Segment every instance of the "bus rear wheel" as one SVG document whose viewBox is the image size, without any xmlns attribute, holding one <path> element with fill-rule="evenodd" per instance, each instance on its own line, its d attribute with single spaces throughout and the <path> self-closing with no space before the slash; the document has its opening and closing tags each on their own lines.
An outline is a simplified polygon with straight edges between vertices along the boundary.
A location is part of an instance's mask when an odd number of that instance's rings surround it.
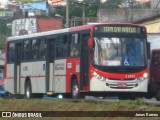
<svg viewBox="0 0 160 120">
<path fill-rule="evenodd" d="M 32 92 L 31 85 L 30 81 L 27 81 L 25 87 L 25 98 L 29 99 L 32 98 Z"/>
<path fill-rule="evenodd" d="M 78 99 L 80 96 L 78 85 L 78 83 L 75 79 L 72 83 L 71 89 L 72 91 L 71 92 L 73 100 L 74 99 Z"/>
</svg>

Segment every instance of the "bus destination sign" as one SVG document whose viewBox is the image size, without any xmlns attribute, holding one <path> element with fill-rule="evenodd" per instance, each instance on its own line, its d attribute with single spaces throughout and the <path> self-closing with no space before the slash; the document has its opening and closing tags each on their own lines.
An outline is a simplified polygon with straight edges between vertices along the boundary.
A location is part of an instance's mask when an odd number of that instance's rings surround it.
<svg viewBox="0 0 160 120">
<path fill-rule="evenodd" d="M 96 27 L 95 28 L 95 32 L 99 32 L 114 33 L 140 33 L 141 30 L 140 27 L 126 26 L 98 26 Z"/>
</svg>

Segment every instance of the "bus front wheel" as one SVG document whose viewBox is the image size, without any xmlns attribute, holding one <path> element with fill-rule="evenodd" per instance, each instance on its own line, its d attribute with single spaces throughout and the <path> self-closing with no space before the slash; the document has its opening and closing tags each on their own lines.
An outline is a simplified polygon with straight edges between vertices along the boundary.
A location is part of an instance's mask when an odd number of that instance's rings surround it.
<svg viewBox="0 0 160 120">
<path fill-rule="evenodd" d="M 159 101 L 160 101 L 160 90 L 158 90 L 156 94 L 156 100 Z"/>
<path fill-rule="evenodd" d="M 25 87 L 25 97 L 28 99 L 32 98 L 32 92 L 31 85 L 30 81 L 27 81 Z"/>
</svg>

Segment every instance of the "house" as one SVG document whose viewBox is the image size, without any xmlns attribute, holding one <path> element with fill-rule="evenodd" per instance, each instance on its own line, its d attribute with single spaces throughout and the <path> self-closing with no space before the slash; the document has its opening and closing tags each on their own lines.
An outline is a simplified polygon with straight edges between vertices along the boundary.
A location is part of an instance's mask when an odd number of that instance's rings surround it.
<svg viewBox="0 0 160 120">
<path fill-rule="evenodd" d="M 21 35 L 30 34 L 40 32 L 55 30 L 64 28 L 63 27 L 62 20 L 63 19 L 59 17 L 55 18 L 39 17 L 29 17 L 31 18 L 27 18 L 17 19 L 13 20 L 12 25 L 12 36 L 16 36 Z"/>
</svg>

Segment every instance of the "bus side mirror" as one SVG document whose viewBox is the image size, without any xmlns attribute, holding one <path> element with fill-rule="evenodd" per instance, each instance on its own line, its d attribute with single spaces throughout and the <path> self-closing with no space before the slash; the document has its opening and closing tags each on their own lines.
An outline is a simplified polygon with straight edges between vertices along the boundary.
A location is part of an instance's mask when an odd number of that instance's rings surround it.
<svg viewBox="0 0 160 120">
<path fill-rule="evenodd" d="M 147 42 L 147 58 L 150 59 L 150 44 L 151 43 Z"/>
<path fill-rule="evenodd" d="M 93 48 L 93 41 L 90 37 L 88 40 L 88 46 L 90 50 Z"/>
</svg>

